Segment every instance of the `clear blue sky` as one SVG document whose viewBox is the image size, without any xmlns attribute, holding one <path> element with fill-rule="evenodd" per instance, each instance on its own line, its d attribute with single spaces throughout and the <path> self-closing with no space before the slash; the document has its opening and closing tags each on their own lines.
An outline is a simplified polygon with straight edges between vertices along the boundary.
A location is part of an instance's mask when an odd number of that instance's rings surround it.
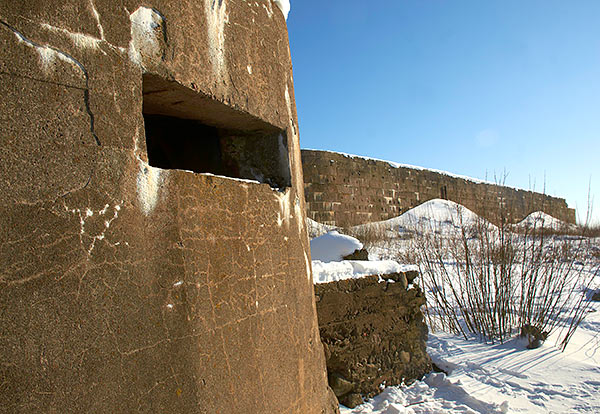
<svg viewBox="0 0 600 414">
<path fill-rule="evenodd" d="M 507 173 L 506 185 L 543 191 L 564 198 L 584 216 L 591 177 L 591 194 L 595 197 L 594 217 L 600 221 L 600 0 L 391 0 L 374 2 L 361 0 L 292 0 L 288 23 L 302 147 L 345 152 L 444 170 L 477 178 L 493 179 Z"/>
</svg>

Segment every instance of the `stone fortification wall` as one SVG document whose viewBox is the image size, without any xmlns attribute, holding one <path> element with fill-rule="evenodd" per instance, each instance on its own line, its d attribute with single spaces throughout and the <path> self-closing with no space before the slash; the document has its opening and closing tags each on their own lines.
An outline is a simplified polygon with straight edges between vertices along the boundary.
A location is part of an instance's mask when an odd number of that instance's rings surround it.
<svg viewBox="0 0 600 414">
<path fill-rule="evenodd" d="M 243 1 L 223 0 L 125 0 L 55 1 L 0 1 L 0 223 L 0 413 L 337 413 L 337 402 L 328 387 L 323 349 L 319 336 L 304 218 L 304 196 L 287 29 L 283 15 L 272 0 Z"/>
<path fill-rule="evenodd" d="M 499 211 L 504 211 L 509 222 L 516 223 L 535 211 L 541 210 L 552 216 L 569 223 L 575 223 L 575 210 L 568 208 L 566 200 L 538 193 L 461 178 L 429 170 L 404 167 L 396 167 L 387 162 L 349 156 L 327 151 L 302 150 L 302 157 L 308 217 L 321 223 L 342 226 L 349 226 L 384 220 L 395 217 L 416 206 L 431 199 L 440 198 L 450 200 L 461 204 L 480 215 L 496 223 L 501 220 Z"/>
<path fill-rule="evenodd" d="M 426 352 L 427 329 L 420 308 L 425 302 L 425 297 L 417 287 L 407 288 L 407 278 L 412 281 L 417 275 L 416 271 L 381 276 L 387 281 L 381 283 L 379 275 L 315 285 L 320 333 L 325 346 L 329 383 L 343 405 L 351 407 L 361 403 L 363 398 L 373 396 L 381 392 L 380 384 L 396 385 L 420 378 L 431 370 L 431 361 Z"/>
</svg>

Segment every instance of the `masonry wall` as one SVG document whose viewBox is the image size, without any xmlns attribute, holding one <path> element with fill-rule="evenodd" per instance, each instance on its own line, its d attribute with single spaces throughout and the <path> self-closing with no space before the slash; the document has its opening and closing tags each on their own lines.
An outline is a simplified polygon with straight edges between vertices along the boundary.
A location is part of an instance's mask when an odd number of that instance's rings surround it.
<svg viewBox="0 0 600 414">
<path fill-rule="evenodd" d="M 427 328 L 420 307 L 425 304 L 425 297 L 418 287 L 407 288 L 407 281 L 417 277 L 417 271 L 377 276 L 370 276 L 315 285 L 320 333 L 325 346 L 329 382 L 340 402 L 348 407 L 353 407 L 381 392 L 380 384 L 398 385 L 420 379 L 432 369 L 430 357 L 426 354 Z"/>
<path fill-rule="evenodd" d="M 541 210 L 554 217 L 570 223 L 575 223 L 575 210 L 569 208 L 565 200 L 534 192 L 515 189 L 509 187 L 477 182 L 432 171 L 402 167 L 397 168 L 384 161 L 378 161 L 326 151 L 302 150 L 302 163 L 304 172 L 305 190 L 308 217 L 321 223 L 342 226 L 349 226 L 384 220 L 398 216 L 410 209 L 429 200 L 437 198 L 447 199 L 461 204 L 480 215 L 496 223 L 501 220 L 500 211 L 504 211 L 509 222 L 516 223 L 535 211 Z"/>
<path fill-rule="evenodd" d="M 319 337 L 304 218 L 304 198 L 290 57 L 285 18 L 272 1 L 192 0 L 121 1 L 25 0 L 0 2 L 0 229 L 0 412 L 11 413 L 159 413 L 337 413 L 337 401 L 327 386 L 323 349 Z M 210 125 L 228 177 L 149 165 L 144 117 L 157 115 Z M 170 154 L 169 167 L 182 160 L 194 163 L 207 137 L 193 135 L 177 149 L 158 147 Z M 253 172 L 264 161 L 266 174 Z M 170 129 L 173 140 L 182 131 Z"/>
</svg>

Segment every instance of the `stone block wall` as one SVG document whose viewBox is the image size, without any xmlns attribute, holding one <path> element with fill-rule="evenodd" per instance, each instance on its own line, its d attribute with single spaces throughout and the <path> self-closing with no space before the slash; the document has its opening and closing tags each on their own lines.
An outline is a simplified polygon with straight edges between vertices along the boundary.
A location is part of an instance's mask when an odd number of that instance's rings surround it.
<svg viewBox="0 0 600 414">
<path fill-rule="evenodd" d="M 350 226 L 389 219 L 400 215 L 406 211 L 431 199 L 440 198 L 456 202 L 497 224 L 501 219 L 500 211 L 504 211 L 509 222 L 516 223 L 532 212 L 540 210 L 568 223 L 575 223 L 575 210 L 568 207 L 566 200 L 539 193 L 457 177 L 429 170 L 404 167 L 396 167 L 387 162 L 357 157 L 326 151 L 302 150 L 302 163 L 304 172 L 305 192 L 308 217 L 320 223 L 342 226 Z"/>
<path fill-rule="evenodd" d="M 425 302 L 425 297 L 417 287 L 407 289 L 407 277 L 411 280 L 418 275 L 416 271 L 381 276 L 387 281 L 381 282 L 379 275 L 315 285 L 320 333 L 325 347 L 329 382 L 342 404 L 351 407 L 361 403 L 364 398 L 371 397 L 381 392 L 380 384 L 396 385 L 421 378 L 431 370 L 431 361 L 426 352 L 427 328 L 420 308 Z"/>
<path fill-rule="evenodd" d="M 338 404 L 327 385 L 323 348 L 319 336 L 310 267 L 297 122 L 286 23 L 273 0 L 245 2 L 229 0 L 157 0 L 151 3 L 135 0 L 0 1 L 0 181 L 0 413 L 335 413 Z"/>
</svg>

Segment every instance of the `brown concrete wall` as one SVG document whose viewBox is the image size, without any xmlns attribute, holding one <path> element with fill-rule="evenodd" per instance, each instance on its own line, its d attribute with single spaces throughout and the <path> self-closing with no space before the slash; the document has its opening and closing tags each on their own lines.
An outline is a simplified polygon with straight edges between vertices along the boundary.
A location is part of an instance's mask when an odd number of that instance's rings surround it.
<svg viewBox="0 0 600 414">
<path fill-rule="evenodd" d="M 321 223 L 342 226 L 349 226 L 384 220 L 395 217 L 422 203 L 435 198 L 444 198 L 461 204 L 480 215 L 494 222 L 500 222 L 501 211 L 505 211 L 509 222 L 516 223 L 532 212 L 540 210 L 569 223 L 575 223 L 575 210 L 569 208 L 565 200 L 534 192 L 515 189 L 509 187 L 476 182 L 431 171 L 403 167 L 397 168 L 384 161 L 377 161 L 325 151 L 302 150 L 302 156 L 308 217 Z"/>
<path fill-rule="evenodd" d="M 0 413 L 77 412 L 112 413 L 333 413 L 338 407 L 327 385 L 323 348 L 319 336 L 310 270 L 308 239 L 304 225 L 304 197 L 290 59 L 285 19 L 272 1 L 187 1 L 27 0 L 0 2 L 0 230 Z M 197 116 L 197 107 L 205 105 L 206 121 L 224 127 L 281 131 L 284 140 L 280 149 L 290 161 L 286 188 L 179 170 L 164 170 L 149 166 L 142 113 L 155 92 L 182 118 Z M 148 90 L 149 73 L 168 86 L 164 91 Z"/>
<path fill-rule="evenodd" d="M 380 384 L 397 385 L 421 378 L 431 370 L 431 361 L 426 352 L 427 328 L 420 308 L 425 302 L 425 298 L 419 288 L 413 287 L 407 290 L 407 277 L 412 281 L 417 275 L 416 271 L 382 276 L 387 282 L 380 282 L 379 275 L 315 285 L 320 332 L 326 349 L 328 375 L 331 386 L 342 404 L 352 407 L 362 402 L 363 397 L 371 397 L 381 392 Z"/>
</svg>

